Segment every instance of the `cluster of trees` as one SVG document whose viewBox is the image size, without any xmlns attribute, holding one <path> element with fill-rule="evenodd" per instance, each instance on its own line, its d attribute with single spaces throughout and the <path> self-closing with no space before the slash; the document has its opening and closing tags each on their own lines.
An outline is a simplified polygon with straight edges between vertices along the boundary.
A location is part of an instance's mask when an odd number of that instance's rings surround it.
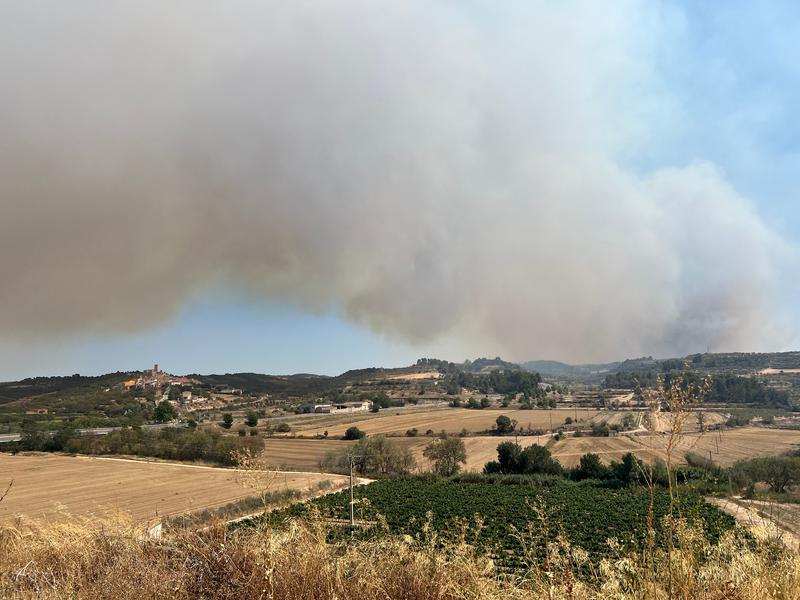
<svg viewBox="0 0 800 600">
<path fill-rule="evenodd" d="M 16 450 L 54 452 L 61 451 L 84 454 L 120 454 L 155 457 L 164 459 L 189 461 L 200 460 L 225 465 L 234 465 L 233 452 L 247 450 L 256 453 L 263 449 L 263 441 L 257 437 L 242 438 L 191 429 L 167 428 L 156 431 L 145 430 L 135 427 L 114 431 L 104 436 L 82 435 L 73 431 L 63 430 L 52 436 L 45 433 L 34 432 L 25 435 L 21 441 L 17 443 Z"/>
<path fill-rule="evenodd" d="M 488 462 L 484 467 L 484 474 L 544 474 L 559 475 L 563 473 L 562 467 L 558 461 L 552 457 L 550 452 L 546 447 L 535 444 L 523 449 L 518 443 L 508 441 L 497 445 L 498 460 Z"/>
<path fill-rule="evenodd" d="M 604 465 L 598 454 L 588 453 L 581 457 L 579 465 L 568 472 L 569 478 L 578 481 L 589 479 L 604 481 L 614 481 L 624 485 L 629 485 L 639 482 L 644 471 L 642 464 L 632 453 L 626 453 L 620 462 L 613 461 L 608 465 Z"/>
<path fill-rule="evenodd" d="M 343 452 L 335 453 L 329 453 L 321 462 L 321 469 L 342 472 L 349 470 L 351 461 L 356 472 L 362 475 L 402 475 L 410 473 L 416 466 L 416 461 L 408 448 L 400 445 L 383 435 L 369 436 L 362 435 L 355 444 Z"/>
<path fill-rule="evenodd" d="M 520 370 L 495 370 L 485 374 L 478 374 L 462 371 L 455 372 L 448 375 L 445 383 L 449 390 L 461 388 L 475 389 L 485 395 L 493 392 L 501 394 L 525 394 L 530 397 L 538 398 L 544 395 L 544 391 L 539 385 L 542 381 L 539 373 L 532 373 Z"/>
<path fill-rule="evenodd" d="M 355 427 L 350 427 L 344 438 L 357 441 L 343 452 L 329 453 L 320 463 L 321 469 L 342 472 L 349 470 L 351 461 L 355 470 L 361 475 L 382 476 L 403 475 L 411 473 L 418 466 L 409 448 L 383 435 L 368 436 Z M 466 450 L 462 438 L 444 435 L 431 441 L 423 451 L 423 455 L 431 464 L 431 470 L 437 474 L 448 476 L 456 474 L 466 462 Z"/>
<path fill-rule="evenodd" d="M 800 484 L 800 456 L 780 456 L 778 457 L 767 457 L 750 459 L 737 462 L 731 470 L 731 475 L 738 485 L 749 489 L 751 493 L 756 484 L 761 483 L 768 485 L 771 491 L 777 493 L 785 493 L 788 488 Z"/>
<path fill-rule="evenodd" d="M 597 454 L 588 453 L 581 457 L 579 465 L 572 469 L 565 469 L 551 454 L 547 448 L 536 444 L 523 448 L 518 444 L 510 441 L 501 443 L 497 448 L 498 460 L 485 463 L 484 474 L 556 475 L 578 481 L 589 479 L 602 481 L 624 486 L 634 484 L 641 481 L 641 476 L 645 471 L 640 461 L 631 453 L 625 454 L 620 462 L 613 461 L 608 465 L 604 465 Z M 658 476 L 657 481 L 663 479 L 666 483 L 666 477 Z"/>
<path fill-rule="evenodd" d="M 488 397 L 483 397 L 479 400 L 471 396 L 465 404 L 458 398 L 453 399 L 449 404 L 452 407 L 461 407 L 463 406 L 470 409 L 482 409 L 489 408 L 492 404 Z"/>
<path fill-rule="evenodd" d="M 714 403 L 731 403 L 752 404 L 763 406 L 786 408 L 791 408 L 792 404 L 786 391 L 771 388 L 756 378 L 750 377 L 740 377 L 733 375 L 722 375 L 713 377 L 711 389 L 706 401 Z"/>
<path fill-rule="evenodd" d="M 731 374 L 713 375 L 709 394 L 703 401 L 711 403 L 751 404 L 761 406 L 784 408 L 792 408 L 792 403 L 787 392 L 771 388 L 756 377 L 743 377 Z M 637 397 L 640 393 L 640 389 L 645 387 L 656 388 L 660 376 L 663 380 L 667 388 L 675 378 L 681 378 L 683 384 L 701 385 L 703 376 L 692 371 L 667 370 L 669 371 L 620 372 L 607 375 L 604 383 L 605 387 L 637 390 Z"/>
</svg>

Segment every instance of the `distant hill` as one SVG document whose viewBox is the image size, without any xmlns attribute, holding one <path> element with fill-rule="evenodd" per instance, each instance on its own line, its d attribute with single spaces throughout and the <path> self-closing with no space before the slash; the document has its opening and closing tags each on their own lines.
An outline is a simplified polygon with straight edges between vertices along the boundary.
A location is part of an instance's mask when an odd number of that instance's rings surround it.
<svg viewBox="0 0 800 600">
<path fill-rule="evenodd" d="M 189 377 L 213 388 L 218 389 L 225 388 L 240 389 L 249 394 L 290 395 L 301 395 L 318 393 L 335 385 L 338 378 L 311 374 L 297 374 L 282 376 L 246 372 L 242 373 L 210 374 L 206 375 L 192 374 Z"/>
<path fill-rule="evenodd" d="M 535 361 L 530 361 L 520 364 L 525 371 L 537 372 L 544 376 L 554 377 L 577 378 L 584 378 L 590 376 L 594 376 L 611 371 L 617 368 L 621 363 L 584 364 L 576 365 L 572 365 L 558 361 L 544 360 L 539 360 Z"/>
<path fill-rule="evenodd" d="M 213 388 L 234 388 L 250 394 L 264 394 L 284 396 L 301 396 L 324 393 L 333 389 L 356 383 L 424 370 L 417 366 L 391 368 L 373 367 L 349 370 L 337 376 L 329 376 L 303 373 L 288 375 L 273 375 L 254 373 L 211 374 L 207 375 L 193 374 L 187 376 Z"/>
<path fill-rule="evenodd" d="M 67 376 L 45 376 L 29 378 L 17 381 L 5 382 L 0 382 L 0 405 L 53 394 L 61 394 L 83 388 L 106 387 L 115 385 L 127 379 L 139 376 L 140 372 L 119 372 L 96 376 L 85 376 L 78 374 Z"/>
<path fill-rule="evenodd" d="M 478 358 L 473 361 L 467 360 L 460 365 L 461 369 L 467 372 L 476 373 L 486 373 L 495 370 L 517 371 L 522 369 L 519 364 L 505 361 L 499 357 L 493 359 L 485 358 Z"/>
</svg>

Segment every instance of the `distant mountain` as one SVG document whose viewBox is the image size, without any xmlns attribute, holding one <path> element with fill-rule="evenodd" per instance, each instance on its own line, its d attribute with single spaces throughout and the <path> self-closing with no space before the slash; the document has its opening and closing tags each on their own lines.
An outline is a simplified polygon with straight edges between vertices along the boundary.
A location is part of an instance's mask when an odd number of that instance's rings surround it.
<svg viewBox="0 0 800 600">
<path fill-rule="evenodd" d="M 532 372 L 537 372 L 546 377 L 580 378 L 583 379 L 604 374 L 618 368 L 621 363 L 616 362 L 612 363 L 586 364 L 572 365 L 558 361 L 546 360 L 539 360 L 535 361 L 530 361 L 520 364 L 524 370 Z"/>
</svg>

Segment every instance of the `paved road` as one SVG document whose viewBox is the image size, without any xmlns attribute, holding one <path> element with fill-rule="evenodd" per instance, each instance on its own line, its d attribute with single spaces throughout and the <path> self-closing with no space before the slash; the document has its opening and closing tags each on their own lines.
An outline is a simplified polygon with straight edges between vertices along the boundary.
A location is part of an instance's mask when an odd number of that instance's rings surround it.
<svg viewBox="0 0 800 600">
<path fill-rule="evenodd" d="M 107 435 L 113 431 L 123 429 L 122 427 L 106 427 L 102 428 L 94 428 L 80 429 L 76 430 L 78 433 L 86 435 Z M 186 423 L 163 423 L 161 424 L 148 424 L 142 425 L 142 429 L 151 430 L 157 430 L 172 427 L 187 427 Z M 10 433 L 8 434 L 0 434 L 0 443 L 6 443 L 18 441 L 22 440 L 22 433 Z M 47 432 L 52 435 L 56 432 Z"/>
</svg>

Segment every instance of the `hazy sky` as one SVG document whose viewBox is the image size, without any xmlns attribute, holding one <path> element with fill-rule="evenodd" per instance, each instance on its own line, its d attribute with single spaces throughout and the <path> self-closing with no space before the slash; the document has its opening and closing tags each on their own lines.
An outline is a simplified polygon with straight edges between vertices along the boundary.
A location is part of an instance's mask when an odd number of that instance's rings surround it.
<svg viewBox="0 0 800 600">
<path fill-rule="evenodd" d="M 65 4 L 56 0 L 11 0 L 0 5 L 0 377 L 139 369 L 156 362 L 171 372 L 338 372 L 354 367 L 407 364 L 420 356 L 598 361 L 648 354 L 663 356 L 706 350 L 785 350 L 800 347 L 800 128 L 793 113 L 800 104 L 800 8 L 793 2 L 373 2 L 130 1 Z"/>
</svg>

